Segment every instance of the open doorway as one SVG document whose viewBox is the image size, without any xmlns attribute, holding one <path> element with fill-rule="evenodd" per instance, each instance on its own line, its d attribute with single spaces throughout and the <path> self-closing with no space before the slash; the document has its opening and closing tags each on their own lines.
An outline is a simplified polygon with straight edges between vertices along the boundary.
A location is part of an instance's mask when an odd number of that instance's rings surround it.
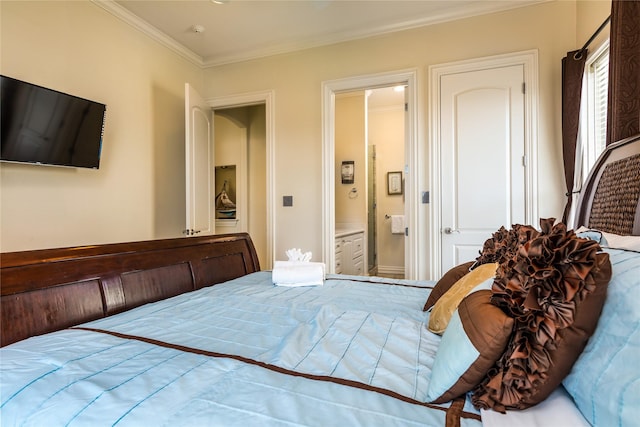
<svg viewBox="0 0 640 427">
<path fill-rule="evenodd" d="M 377 88 L 344 92 L 336 95 L 335 114 L 335 157 L 336 169 L 340 171 L 335 180 L 335 206 L 336 272 L 346 274 L 365 274 L 386 277 L 405 278 L 404 248 L 405 244 L 403 171 L 405 163 L 405 111 L 404 84 Z M 349 174 L 345 176 L 345 166 Z"/>
<path fill-rule="evenodd" d="M 266 154 L 266 124 L 264 104 L 215 109 L 213 118 L 215 147 L 214 159 L 215 167 L 215 229 L 217 234 L 249 232 L 261 263 L 266 263 L 267 239 L 266 207 L 267 203 Z"/>
<path fill-rule="evenodd" d="M 217 219 L 238 219 L 241 214 L 237 205 L 233 214 L 219 218 L 214 209 L 218 186 L 215 182 L 215 162 L 214 155 L 216 144 L 214 136 L 214 111 L 238 109 L 240 121 L 237 114 L 217 114 L 219 118 L 225 116 L 233 116 L 233 121 L 240 123 L 240 127 L 250 127 L 246 140 L 256 140 L 258 134 L 261 142 L 244 147 L 248 150 L 243 168 L 247 190 L 242 194 L 234 196 L 239 199 L 246 197 L 249 201 L 244 203 L 246 211 L 244 215 L 246 231 L 264 234 L 264 244 L 260 243 L 256 245 L 262 269 L 271 269 L 272 265 L 274 238 L 273 194 L 274 190 L 274 142 L 273 91 L 229 96 L 205 100 L 189 83 L 185 83 L 185 168 L 186 174 L 185 185 L 186 201 L 184 234 L 188 236 L 221 233 L 215 227 Z M 238 174 L 238 169 L 223 166 L 231 166 L 228 160 L 221 160 L 220 169 L 235 170 Z M 251 153 L 253 147 L 259 147 L 260 154 L 256 156 Z M 251 194 L 255 191 L 260 197 L 262 204 L 251 202 L 259 198 Z M 222 214 L 230 214 L 233 209 L 228 209 Z M 247 116 L 247 125 L 242 123 Z M 240 107 L 249 107 L 245 111 Z M 263 185 L 251 184 L 255 182 Z"/>
<path fill-rule="evenodd" d="M 342 183 L 343 160 L 348 168 L 350 159 L 339 158 L 340 154 L 336 154 L 337 145 L 335 140 L 338 116 L 336 112 L 336 103 L 340 94 L 401 85 L 405 86 L 404 141 L 404 162 L 399 174 L 393 174 L 395 181 L 401 183 L 405 219 L 404 256 L 404 277 L 408 279 L 422 279 L 429 267 L 422 261 L 426 255 L 426 246 L 420 238 L 426 230 L 426 219 L 425 210 L 420 208 L 419 187 L 424 178 L 423 148 L 419 145 L 417 127 L 418 120 L 417 87 L 417 70 L 402 71 L 341 79 L 322 83 L 323 103 L 323 236 L 324 259 L 329 273 L 339 271 L 339 264 L 343 256 L 341 252 L 336 216 L 336 196 L 338 195 L 355 197 L 354 192 L 359 194 L 362 189 L 345 186 L 337 185 L 338 179 Z M 358 176 L 359 172 L 365 170 L 366 160 L 361 160 L 360 166 L 354 163 L 354 178 L 362 180 L 364 176 Z M 363 253 L 363 259 L 368 261 L 368 253 Z M 381 189 L 387 189 L 385 172 L 385 182 Z M 363 252 L 368 250 L 365 242 Z M 364 146 L 364 136 L 360 140 Z M 365 264 L 364 271 L 369 270 Z"/>
<path fill-rule="evenodd" d="M 375 275 L 384 277 L 405 278 L 405 212 L 404 181 L 405 149 L 405 85 L 401 85 L 369 90 L 367 98 L 367 149 L 373 164 L 368 168 L 373 171 L 368 180 L 374 200 L 368 204 L 373 208 L 375 221 L 367 232 L 372 241 L 367 245 L 375 250 L 376 259 L 375 266 Z"/>
<path fill-rule="evenodd" d="M 260 265 L 263 270 L 271 270 L 273 263 L 274 243 L 274 215 L 273 211 L 274 189 L 274 140 L 275 126 L 273 113 L 274 109 L 274 91 L 267 91 L 220 97 L 208 99 L 207 103 L 214 112 L 218 119 L 224 118 L 228 123 L 241 128 L 246 128 L 247 146 L 247 159 L 246 164 L 247 178 L 246 204 L 248 211 L 246 217 L 246 224 L 247 230 L 250 234 L 259 257 Z M 221 188 L 216 184 L 213 195 L 217 195 Z M 226 232 L 223 227 L 218 227 L 216 233 Z M 217 166 L 224 166 L 225 161 L 221 161 Z"/>
</svg>

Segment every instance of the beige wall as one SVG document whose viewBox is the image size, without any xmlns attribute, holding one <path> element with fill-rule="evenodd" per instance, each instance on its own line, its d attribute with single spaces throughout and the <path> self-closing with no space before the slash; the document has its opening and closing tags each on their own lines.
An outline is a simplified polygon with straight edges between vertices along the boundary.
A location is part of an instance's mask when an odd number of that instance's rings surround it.
<svg viewBox="0 0 640 427">
<path fill-rule="evenodd" d="M 357 227 L 365 230 L 367 220 L 367 214 L 366 195 L 367 191 L 366 172 L 366 156 L 365 99 L 364 92 L 360 92 L 347 94 L 336 97 L 335 146 L 335 219 L 336 227 Z M 354 161 L 354 184 L 341 184 L 341 161 Z M 356 189 L 358 193 L 352 193 L 351 189 Z"/>
<path fill-rule="evenodd" d="M 370 110 L 368 116 L 368 143 L 376 146 L 376 170 L 377 208 L 376 213 L 377 231 L 378 267 L 380 272 L 391 272 L 396 273 L 404 271 L 405 262 L 404 257 L 404 235 L 391 234 L 391 221 L 384 215 L 404 215 L 404 195 L 387 195 L 387 172 L 394 171 L 400 171 L 404 174 L 405 155 L 404 148 L 404 114 L 403 103 L 397 106 Z"/>
<path fill-rule="evenodd" d="M 576 35 L 577 33 L 577 42 L 575 49 L 581 48 L 589 39 L 604 21 L 611 14 L 611 2 L 608 0 L 585 0 L 577 2 L 576 6 L 577 24 Z M 602 43 L 608 36 L 610 27 L 606 26 L 588 47 L 592 51 Z"/>
<path fill-rule="evenodd" d="M 265 105 L 249 106 L 248 120 L 249 142 L 248 160 L 249 174 L 249 224 L 248 229 L 257 251 L 260 264 L 262 269 L 271 268 L 272 264 L 266 259 L 267 253 L 267 178 L 266 167 L 267 163 Z"/>
<path fill-rule="evenodd" d="M 94 4 L 86 1 L 24 2 L 0 1 L 0 73 L 6 75 L 108 104 L 100 170 L 88 170 L 2 163 L 0 167 L 0 232 L 0 250 L 7 251 L 149 239 L 179 236 L 185 225 L 184 130 L 184 83 L 189 82 L 202 89 L 203 70 L 182 59 Z"/>
<path fill-rule="evenodd" d="M 206 98 L 275 90 L 275 255 L 290 247 L 300 247 L 318 254 L 322 253 L 322 181 L 321 82 L 333 79 L 415 68 L 418 73 L 419 108 L 418 139 L 428 153 L 428 67 L 434 64 L 531 49 L 539 50 L 539 87 L 538 160 L 539 216 L 561 216 L 564 190 L 560 138 L 560 60 L 567 51 L 579 47 L 608 14 L 609 2 L 552 1 L 529 7 L 283 55 L 201 70 L 88 1 L 24 2 L 1 1 L 0 6 L 0 71 L 4 74 L 106 103 L 108 108 L 101 169 L 94 171 L 2 164 L 0 174 L 1 247 L 3 251 L 178 236 L 184 224 L 183 83 L 191 82 Z M 294 195 L 294 208 L 283 208 L 279 202 L 283 195 Z M 422 173 L 421 190 L 429 189 L 428 174 Z"/>
<path fill-rule="evenodd" d="M 419 109 L 418 140 L 426 148 L 429 141 L 428 117 L 429 111 L 428 66 L 478 57 L 535 49 L 539 51 L 538 147 L 537 151 L 538 161 L 539 217 L 561 217 L 564 199 L 561 151 L 560 94 L 561 57 L 583 43 L 582 33 L 577 41 L 577 10 L 590 16 L 590 21 L 601 22 L 606 16 L 606 10 L 570 1 L 552 1 L 533 6 L 436 25 L 236 64 L 223 65 L 206 70 L 206 95 L 214 97 L 255 91 L 274 90 L 276 94 L 275 113 L 275 143 L 276 147 L 275 190 L 277 200 L 284 194 L 292 194 L 298 205 L 293 209 L 276 206 L 275 221 L 276 254 L 290 247 L 301 247 L 321 254 L 322 247 L 322 152 L 321 83 L 328 80 L 415 68 L 418 72 Z M 429 190 L 428 174 L 423 174 L 419 190 Z"/>
</svg>

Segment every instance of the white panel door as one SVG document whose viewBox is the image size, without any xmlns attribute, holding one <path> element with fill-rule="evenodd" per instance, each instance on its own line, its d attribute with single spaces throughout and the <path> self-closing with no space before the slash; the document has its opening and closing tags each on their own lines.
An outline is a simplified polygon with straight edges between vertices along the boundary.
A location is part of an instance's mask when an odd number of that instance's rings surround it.
<svg viewBox="0 0 640 427">
<path fill-rule="evenodd" d="M 185 122 L 186 198 L 186 228 L 184 232 L 188 237 L 197 234 L 213 234 L 215 229 L 213 218 L 213 190 L 214 186 L 213 161 L 213 143 L 212 138 L 213 132 L 212 109 L 204 100 L 187 82 L 185 88 Z"/>
<path fill-rule="evenodd" d="M 524 96 L 523 92 L 524 68 L 521 64 L 501 67 L 443 75 L 440 80 L 441 108 L 441 193 L 442 273 L 458 264 L 476 258 L 485 240 L 501 226 L 509 227 L 516 223 L 525 223 L 525 191 Z"/>
</svg>

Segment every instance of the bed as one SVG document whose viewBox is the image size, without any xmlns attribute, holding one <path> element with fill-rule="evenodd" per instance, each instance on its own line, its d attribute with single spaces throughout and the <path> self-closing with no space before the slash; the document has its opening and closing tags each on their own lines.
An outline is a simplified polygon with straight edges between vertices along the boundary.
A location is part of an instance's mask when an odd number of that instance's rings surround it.
<svg viewBox="0 0 640 427">
<path fill-rule="evenodd" d="M 456 267 L 437 281 L 415 281 L 329 274 L 320 286 L 275 286 L 272 271 L 261 271 L 252 241 L 246 233 L 6 253 L 1 254 L 0 419 L 1 426 L 114 425 L 324 426 L 329 425 L 439 426 L 554 425 L 628 425 L 640 416 L 640 370 L 634 365 L 640 346 L 640 244 L 640 169 L 640 136 L 610 145 L 587 180 L 579 205 L 575 232 L 548 218 L 538 225 L 496 230 L 474 264 Z M 561 303 L 552 291 L 547 298 L 540 283 L 549 283 L 549 267 L 527 273 L 525 266 L 542 241 L 542 253 L 552 247 L 551 263 L 562 263 L 562 278 L 555 282 L 575 285 Z M 441 312 L 447 320 L 441 331 L 434 333 Z M 523 356 L 522 343 L 526 338 L 529 353 Z"/>
</svg>

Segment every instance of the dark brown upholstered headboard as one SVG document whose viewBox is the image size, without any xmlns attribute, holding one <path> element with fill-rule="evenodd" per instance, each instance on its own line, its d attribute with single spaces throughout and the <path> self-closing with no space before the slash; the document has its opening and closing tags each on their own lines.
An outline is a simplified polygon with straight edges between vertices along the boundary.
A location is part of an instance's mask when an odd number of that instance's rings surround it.
<svg viewBox="0 0 640 427">
<path fill-rule="evenodd" d="M 159 300 L 212 285 L 260 270 L 257 254 L 248 233 L 183 238 L 18 252 L 0 254 L 0 314 L 1 328 L 0 345 L 4 346 L 31 336 L 43 334 L 107 316 L 150 302 Z"/>
<path fill-rule="evenodd" d="M 576 214 L 575 228 L 584 226 L 620 235 L 640 235 L 640 134 L 610 145 L 599 158 L 583 186 Z"/>
</svg>

